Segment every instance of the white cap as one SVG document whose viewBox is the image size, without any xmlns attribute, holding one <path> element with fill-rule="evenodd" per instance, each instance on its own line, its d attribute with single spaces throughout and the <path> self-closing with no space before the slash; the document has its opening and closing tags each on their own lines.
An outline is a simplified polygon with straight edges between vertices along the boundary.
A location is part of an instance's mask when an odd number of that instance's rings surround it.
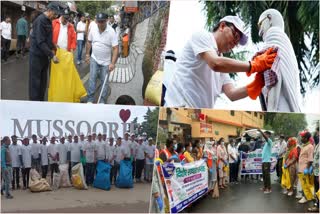
<svg viewBox="0 0 320 214">
<path fill-rule="evenodd" d="M 148 141 L 153 140 L 153 139 L 154 138 L 150 137 L 149 136 Z"/>
<path fill-rule="evenodd" d="M 243 46 L 244 44 L 245 46 L 248 40 L 248 37 L 245 31 L 245 25 L 243 21 L 237 16 L 226 16 L 220 20 L 219 23 L 223 21 L 230 23 L 232 23 L 242 34 L 240 38 L 239 44 Z"/>
<path fill-rule="evenodd" d="M 132 132 L 130 136 L 135 136 L 134 132 L 133 134 Z"/>
<path fill-rule="evenodd" d="M 130 135 L 130 133 L 129 132 L 125 132 L 125 135 Z"/>
<path fill-rule="evenodd" d="M 142 135 L 144 136 L 147 136 L 147 133 L 145 132 L 144 131 Z"/>
</svg>

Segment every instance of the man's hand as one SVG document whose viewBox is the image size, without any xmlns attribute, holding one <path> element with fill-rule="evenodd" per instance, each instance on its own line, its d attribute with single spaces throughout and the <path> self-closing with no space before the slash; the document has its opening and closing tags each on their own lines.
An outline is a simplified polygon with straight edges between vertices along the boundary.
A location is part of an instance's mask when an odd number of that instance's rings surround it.
<svg viewBox="0 0 320 214">
<path fill-rule="evenodd" d="M 58 64 L 59 62 L 59 60 L 55 54 L 52 59 L 55 64 Z"/>
<path fill-rule="evenodd" d="M 109 63 L 109 72 L 113 71 L 115 67 L 115 65 L 111 63 L 110 65 Z"/>
<path fill-rule="evenodd" d="M 250 63 L 251 66 L 250 71 L 247 72 L 247 76 L 249 76 L 254 73 L 258 72 L 262 72 L 266 70 L 271 68 L 274 61 L 277 55 L 277 48 L 269 48 L 266 52 L 260 55 L 255 57 Z"/>
<path fill-rule="evenodd" d="M 90 64 L 90 55 L 88 54 L 86 54 L 85 62 L 88 64 Z"/>
</svg>

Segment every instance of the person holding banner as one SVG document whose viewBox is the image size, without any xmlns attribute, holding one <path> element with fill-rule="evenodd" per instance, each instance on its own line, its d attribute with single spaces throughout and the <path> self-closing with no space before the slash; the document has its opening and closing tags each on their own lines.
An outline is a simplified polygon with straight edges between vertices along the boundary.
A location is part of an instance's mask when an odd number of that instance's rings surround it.
<svg viewBox="0 0 320 214">
<path fill-rule="evenodd" d="M 174 147 L 174 141 L 171 139 L 167 139 L 166 144 L 166 149 L 162 149 L 159 155 L 159 158 L 164 162 L 170 162 L 174 160 L 175 161 L 179 162 L 178 154 L 175 152 Z"/>
<path fill-rule="evenodd" d="M 216 143 L 218 144 L 217 151 L 218 163 L 219 181 L 219 188 L 222 189 L 226 188 L 228 186 L 225 184 L 226 176 L 227 178 L 227 173 L 226 168 L 228 164 L 227 159 L 228 159 L 228 155 L 226 149 L 224 145 L 224 138 L 220 138 L 218 142 Z"/>
<path fill-rule="evenodd" d="M 183 154 L 185 158 L 185 162 L 188 163 L 194 162 L 194 159 L 191 154 L 192 150 L 192 146 L 191 142 L 187 142 L 185 145 L 185 150 L 184 154 Z"/>
<path fill-rule="evenodd" d="M 270 137 L 271 137 L 271 132 L 267 131 L 263 132 L 259 129 L 257 130 L 261 133 L 265 140 L 266 141 L 263 147 L 262 154 L 262 170 L 264 186 L 264 187 L 260 189 L 263 190 L 265 194 L 268 194 L 272 192 L 271 189 L 270 166 L 271 167 L 272 141 Z"/>
<path fill-rule="evenodd" d="M 293 194 L 293 189 L 297 176 L 296 167 L 298 160 L 298 151 L 296 146 L 297 144 L 297 139 L 293 137 L 288 139 L 287 150 L 287 151 L 284 156 L 284 169 L 288 169 L 290 177 L 290 184 L 291 184 L 289 189 L 287 189 L 287 194 L 288 196 L 292 196 Z"/>
</svg>

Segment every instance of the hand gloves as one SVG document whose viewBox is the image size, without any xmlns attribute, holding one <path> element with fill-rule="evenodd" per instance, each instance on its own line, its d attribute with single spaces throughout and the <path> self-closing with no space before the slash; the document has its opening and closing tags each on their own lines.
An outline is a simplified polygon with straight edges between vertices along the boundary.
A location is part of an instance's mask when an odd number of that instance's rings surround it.
<svg viewBox="0 0 320 214">
<path fill-rule="evenodd" d="M 255 77 L 254 81 L 246 86 L 248 95 L 251 99 L 255 100 L 261 93 L 262 89 L 265 85 L 263 73 L 257 73 Z"/>
<path fill-rule="evenodd" d="M 175 159 L 179 159 L 177 155 L 172 155 L 170 159 L 171 160 Z"/>
<path fill-rule="evenodd" d="M 161 211 L 163 207 L 163 202 L 161 198 L 162 197 L 158 197 L 157 196 L 156 201 L 159 207 L 160 212 Z"/>
<path fill-rule="evenodd" d="M 286 169 L 288 167 L 285 163 L 284 165 L 284 169 Z"/>
<path fill-rule="evenodd" d="M 305 175 L 309 174 L 309 169 L 307 168 L 305 168 L 303 174 L 304 172 L 304 176 Z"/>
<path fill-rule="evenodd" d="M 254 73 L 258 72 L 262 72 L 266 70 L 271 68 L 274 61 L 277 55 L 277 48 L 270 48 L 262 54 L 255 57 L 250 63 L 251 66 L 250 71 L 247 72 L 247 76 L 249 76 Z"/>
<path fill-rule="evenodd" d="M 183 165 L 185 164 L 185 163 L 184 159 L 183 161 L 180 162 L 182 166 Z"/>
<path fill-rule="evenodd" d="M 312 175 L 313 171 L 313 167 L 311 165 L 308 171 L 309 173 L 309 175 Z"/>
</svg>

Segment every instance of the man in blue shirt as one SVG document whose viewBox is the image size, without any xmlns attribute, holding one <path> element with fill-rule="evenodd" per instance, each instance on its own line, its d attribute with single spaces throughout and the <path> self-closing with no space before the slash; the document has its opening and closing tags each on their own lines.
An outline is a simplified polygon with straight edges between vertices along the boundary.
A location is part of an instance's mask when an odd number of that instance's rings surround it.
<svg viewBox="0 0 320 214">
<path fill-rule="evenodd" d="M 26 40 L 28 36 L 28 23 L 26 19 L 26 15 L 25 12 L 17 22 L 16 26 L 17 38 L 17 45 L 16 56 L 18 59 L 19 55 L 20 50 L 21 51 L 21 55 L 24 56 L 25 50 L 25 48 Z"/>
<path fill-rule="evenodd" d="M 263 190 L 265 194 L 267 194 L 271 193 L 271 183 L 270 172 L 272 148 L 272 140 L 270 139 L 271 133 L 272 132 L 267 131 L 263 132 L 259 129 L 257 130 L 261 133 L 265 140 L 266 141 L 263 147 L 262 154 L 262 170 L 264 186 L 261 190 Z"/>
<path fill-rule="evenodd" d="M 3 190 L 5 190 L 6 197 L 7 199 L 11 199 L 14 197 L 10 194 L 9 190 L 10 190 L 9 184 L 10 185 L 11 176 L 12 172 L 11 164 L 11 160 L 9 151 L 10 139 L 8 136 L 5 136 L 2 141 L 1 144 L 1 171 L 3 182 L 1 188 L 1 193 L 3 196 Z"/>
</svg>

